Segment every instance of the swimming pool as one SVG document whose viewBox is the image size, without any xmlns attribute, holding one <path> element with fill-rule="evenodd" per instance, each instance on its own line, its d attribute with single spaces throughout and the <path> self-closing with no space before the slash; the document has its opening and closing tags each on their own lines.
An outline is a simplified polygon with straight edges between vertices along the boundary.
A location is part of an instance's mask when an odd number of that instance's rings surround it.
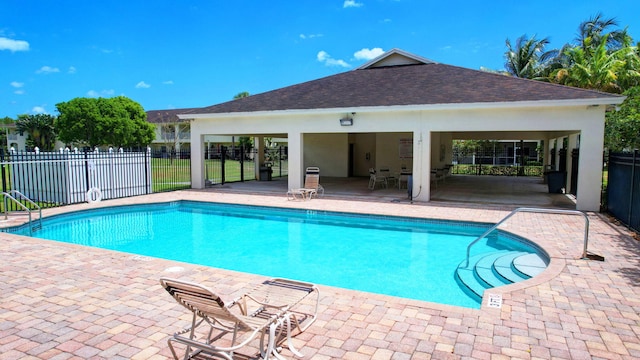
<svg viewBox="0 0 640 360">
<path fill-rule="evenodd" d="M 24 226 L 5 230 L 23 235 L 96 247 L 274 277 L 283 277 L 356 290 L 479 309 L 480 303 L 463 291 L 454 278 L 456 267 L 465 258 L 467 245 L 485 231 L 490 224 L 354 214 L 199 202 L 182 200 L 164 203 L 110 207 L 58 215 L 43 219 L 42 228 L 30 234 L 28 227 Z M 535 249 L 527 241 L 496 230 L 472 248 L 472 255 L 499 250 L 516 250 L 534 253 Z"/>
</svg>

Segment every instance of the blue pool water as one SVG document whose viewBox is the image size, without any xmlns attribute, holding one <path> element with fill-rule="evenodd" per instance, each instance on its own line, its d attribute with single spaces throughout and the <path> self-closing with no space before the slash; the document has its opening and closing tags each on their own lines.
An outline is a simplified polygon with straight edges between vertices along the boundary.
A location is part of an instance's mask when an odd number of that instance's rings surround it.
<svg viewBox="0 0 640 360">
<path fill-rule="evenodd" d="M 485 231 L 489 225 L 485 224 L 361 215 L 318 211 L 296 210 L 187 201 L 104 208 L 44 218 L 42 229 L 30 234 L 27 227 L 16 228 L 9 231 L 34 237 L 72 243 L 274 277 L 284 277 L 344 288 L 479 309 L 480 304 L 461 289 L 453 276 L 457 265 L 465 259 L 467 245 Z M 471 255 L 505 249 L 535 252 L 526 242 L 500 232 L 493 232 L 491 236 L 473 246 Z"/>
</svg>

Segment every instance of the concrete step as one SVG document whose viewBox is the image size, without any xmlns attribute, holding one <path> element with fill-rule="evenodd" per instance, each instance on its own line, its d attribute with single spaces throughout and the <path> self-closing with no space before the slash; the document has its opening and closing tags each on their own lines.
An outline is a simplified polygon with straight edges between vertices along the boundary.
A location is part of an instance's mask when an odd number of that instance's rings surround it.
<svg viewBox="0 0 640 360">
<path fill-rule="evenodd" d="M 475 255 L 469 258 L 468 266 L 465 267 L 465 260 L 461 262 L 456 270 L 456 279 L 463 290 L 472 297 L 481 300 L 485 290 L 491 288 L 525 280 L 538 274 L 546 269 L 547 263 L 539 255 L 518 251 L 513 251 L 503 250 Z"/>
<path fill-rule="evenodd" d="M 530 278 L 535 276 L 541 273 L 547 268 L 548 264 L 546 261 L 537 254 L 528 254 L 517 257 L 513 261 L 513 265 L 514 269 L 522 275 Z"/>
<path fill-rule="evenodd" d="M 528 279 L 529 277 L 522 275 L 513 268 L 513 262 L 516 258 L 529 254 L 524 252 L 510 252 L 497 258 L 494 263 L 493 266 L 495 273 L 509 283 L 513 283 Z"/>
<path fill-rule="evenodd" d="M 472 297 L 479 301 L 481 301 L 484 291 L 488 287 L 485 287 L 482 283 L 478 281 L 474 272 L 475 263 L 476 263 L 478 259 L 474 259 L 472 256 L 469 260 L 469 265 L 466 267 L 464 267 L 465 260 L 460 264 L 456 270 L 456 278 L 458 281 L 458 283 L 464 291 Z"/>
<path fill-rule="evenodd" d="M 508 253 L 507 251 L 500 251 L 498 252 L 490 253 L 487 255 L 480 258 L 476 263 L 474 268 L 475 274 L 480 281 L 484 283 L 485 287 L 490 288 L 505 285 L 511 282 L 506 281 L 501 277 L 496 274 L 493 269 L 493 265 L 498 258 Z"/>
</svg>

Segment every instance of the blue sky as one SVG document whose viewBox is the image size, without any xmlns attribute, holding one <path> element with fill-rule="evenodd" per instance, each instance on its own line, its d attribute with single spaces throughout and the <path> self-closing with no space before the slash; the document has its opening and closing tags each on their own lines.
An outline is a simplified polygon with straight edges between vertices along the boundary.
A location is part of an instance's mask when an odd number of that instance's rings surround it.
<svg viewBox="0 0 640 360">
<path fill-rule="evenodd" d="M 231 100 L 235 94 L 245 91 L 254 94 L 355 69 L 381 52 L 397 48 L 443 63 L 474 69 L 482 67 L 504 69 L 505 38 L 514 40 L 524 34 L 551 38 L 550 48 L 558 48 L 575 38 L 579 23 L 600 12 L 606 17 L 615 17 L 621 27 L 627 27 L 635 41 L 640 41 L 640 0 L 587 0 L 565 3 L 543 0 L 532 2 L 506 0 L 494 1 L 369 0 L 235 1 L 118 0 L 96 1 L 43 0 L 39 1 L 3 0 L 0 5 L 0 117 L 40 113 L 57 114 L 55 104 L 78 97 L 108 97 L 124 95 L 140 103 L 146 110 L 203 107 Z"/>
</svg>

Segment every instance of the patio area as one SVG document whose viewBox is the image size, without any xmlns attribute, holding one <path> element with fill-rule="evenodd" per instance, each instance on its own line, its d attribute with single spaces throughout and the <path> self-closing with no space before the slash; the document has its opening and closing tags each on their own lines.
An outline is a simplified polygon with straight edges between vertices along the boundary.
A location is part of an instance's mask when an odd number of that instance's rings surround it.
<svg viewBox="0 0 640 360">
<path fill-rule="evenodd" d="M 541 275 L 526 281 L 486 291 L 503 299 L 500 307 L 489 307 L 486 295 L 481 309 L 469 309 L 355 291 L 319 285 L 321 297 L 318 321 L 293 340 L 307 359 L 633 359 L 640 358 L 640 243 L 624 228 L 602 214 L 588 213 L 590 224 L 589 250 L 604 257 L 605 261 L 581 260 L 584 219 L 580 216 L 549 214 L 518 214 L 505 224 L 507 230 L 530 239 L 544 247 L 551 257 L 551 264 Z M 219 292 L 223 298 L 229 299 L 265 279 L 261 276 L 190 264 L 13 235 L 3 233 L 0 257 L 0 359 L 166 359 L 171 357 L 166 341 L 171 334 L 189 323 L 190 317 L 161 287 L 158 281 L 161 276 L 177 277 L 201 283 Z M 511 183 L 508 192 L 498 179 L 492 179 L 500 196 L 460 180 L 457 185 L 462 192 L 446 192 L 447 187 L 456 185 L 453 178 L 433 188 L 433 202 L 411 204 L 405 190 L 389 189 L 371 191 L 354 181 L 350 192 L 347 183 L 335 188 L 330 179 L 320 178 L 327 192 L 324 198 L 307 201 L 286 201 L 286 181 L 230 184 L 202 191 L 180 191 L 45 210 L 45 216 L 63 212 L 105 206 L 168 201 L 181 199 L 218 202 L 487 222 L 497 222 L 518 206 L 571 208 L 571 199 L 561 194 L 544 194 L 545 185 L 540 183 Z M 540 189 L 536 196 L 520 197 L 515 195 L 528 186 Z M 281 353 L 287 358 L 294 357 L 285 347 Z M 257 355 L 249 350 L 242 359 Z M 357 187 L 362 194 L 352 192 Z"/>
<path fill-rule="evenodd" d="M 450 203 L 455 206 L 462 204 L 466 206 L 492 206 L 496 207 L 505 206 L 509 208 L 521 206 L 568 209 L 575 209 L 575 198 L 571 195 L 549 193 L 547 185 L 541 177 L 485 176 L 463 175 L 452 175 L 445 179 L 431 182 L 431 198 L 433 202 L 438 202 L 440 206 Z M 373 191 L 368 189 L 369 178 L 365 177 L 337 178 L 321 176 L 320 182 L 325 189 L 325 199 L 344 199 L 364 201 L 389 202 L 410 202 L 405 183 L 402 189 L 397 186 L 382 187 L 378 185 Z M 254 181 L 231 183 L 210 187 L 209 191 L 228 193 L 248 193 L 278 195 L 287 193 L 287 177 L 276 178 L 272 181 Z"/>
</svg>

